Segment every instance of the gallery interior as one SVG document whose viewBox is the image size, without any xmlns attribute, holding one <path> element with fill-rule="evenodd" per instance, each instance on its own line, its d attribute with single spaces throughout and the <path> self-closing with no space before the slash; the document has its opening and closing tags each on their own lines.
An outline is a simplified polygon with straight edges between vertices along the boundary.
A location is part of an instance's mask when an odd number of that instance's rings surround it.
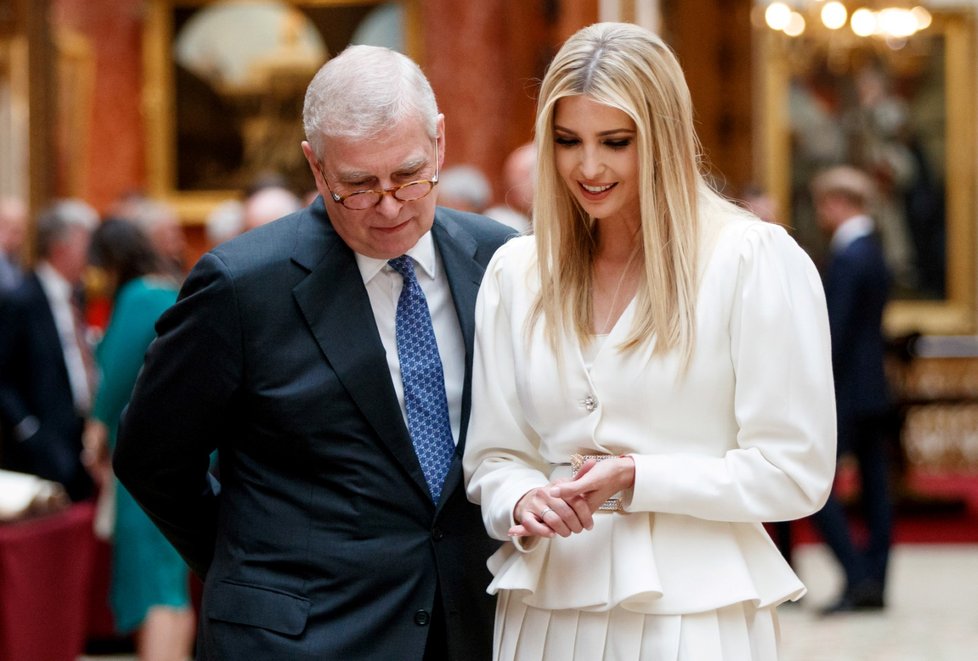
<svg viewBox="0 0 978 661">
<path fill-rule="evenodd" d="M 79 198 L 106 215 L 129 195 L 144 195 L 169 205 L 179 217 L 188 267 L 216 243 L 209 226 L 242 201 L 252 184 L 272 171 L 300 198 L 314 193 L 314 183 L 299 145 L 304 138 L 300 117 L 305 86 L 322 64 L 352 42 L 397 48 L 417 61 L 432 84 L 446 122 L 446 166 L 471 165 L 486 176 L 493 202 L 506 201 L 506 156 L 532 139 L 537 88 L 549 61 L 566 38 L 589 23 L 606 20 L 634 22 L 658 32 L 676 52 L 690 86 L 704 165 L 712 184 L 736 202 L 761 192 L 770 203 L 771 221 L 784 225 L 817 263 L 825 261 L 828 244 L 814 220 L 807 183 L 822 165 L 846 162 L 872 173 L 880 194 L 877 222 L 895 287 L 883 321 L 888 345 L 887 374 L 898 405 L 893 428 L 894 483 L 898 493 L 898 542 L 978 544 L 978 1 L 972 0 L 209 0 L 0 0 L 0 197 L 21 198 L 28 209 L 28 233 L 20 258 L 28 265 L 34 254 L 33 217 L 56 198 Z M 84 542 L 83 560 L 54 555 L 81 593 L 67 600 L 63 590 L 38 607 L 62 617 L 66 639 L 81 653 L 89 641 L 113 637 L 103 606 L 105 548 L 95 539 Z M 30 536 L 14 526 L 48 525 L 42 519 L 0 524 L 0 594 L 23 581 L 8 581 L 3 549 Z M 89 511 L 64 513 L 66 529 L 44 529 L 59 548 L 92 521 Z M 9 600 L 0 600 L 0 659 L 5 638 L 20 623 Z M 795 535 L 800 545 L 819 540 L 803 523 Z M 789 627 L 807 627 L 795 611 L 788 617 Z M 846 479 L 843 488 L 856 500 L 859 486 Z M 69 568 L 89 563 L 81 574 Z"/>
</svg>

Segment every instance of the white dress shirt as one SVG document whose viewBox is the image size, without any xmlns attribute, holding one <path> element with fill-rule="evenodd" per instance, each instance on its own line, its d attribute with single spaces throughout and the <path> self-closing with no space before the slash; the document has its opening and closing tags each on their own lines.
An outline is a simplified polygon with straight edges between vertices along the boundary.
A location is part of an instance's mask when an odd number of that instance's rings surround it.
<svg viewBox="0 0 978 661">
<path fill-rule="evenodd" d="M 858 215 L 848 219 L 841 224 L 834 232 L 830 242 L 830 249 L 833 254 L 837 254 L 843 251 L 853 242 L 858 239 L 871 234 L 874 230 L 874 224 L 871 218 L 866 215 Z"/>
<path fill-rule="evenodd" d="M 435 249 L 433 238 L 428 231 L 406 254 L 413 258 L 417 278 L 427 300 L 444 373 L 446 392 L 453 438 L 458 443 L 461 420 L 461 404 L 464 375 L 464 343 L 456 311 L 443 265 Z M 395 391 L 406 423 L 407 419 L 395 331 L 395 318 L 397 305 L 404 279 L 383 260 L 356 254 L 356 259 L 366 288 L 377 326 L 384 347 Z"/>
</svg>

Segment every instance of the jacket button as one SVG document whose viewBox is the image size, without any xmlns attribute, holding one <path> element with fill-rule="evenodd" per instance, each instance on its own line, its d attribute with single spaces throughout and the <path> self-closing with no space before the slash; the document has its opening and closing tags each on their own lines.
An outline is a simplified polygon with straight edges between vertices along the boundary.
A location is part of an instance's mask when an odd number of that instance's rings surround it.
<svg viewBox="0 0 978 661">
<path fill-rule="evenodd" d="M 445 535 L 443 530 L 438 527 L 432 528 L 432 538 L 436 541 L 443 539 Z"/>
<path fill-rule="evenodd" d="M 430 616 L 428 612 L 424 610 L 418 610 L 414 616 L 414 620 L 417 625 L 422 626 L 426 626 L 430 620 Z"/>
</svg>

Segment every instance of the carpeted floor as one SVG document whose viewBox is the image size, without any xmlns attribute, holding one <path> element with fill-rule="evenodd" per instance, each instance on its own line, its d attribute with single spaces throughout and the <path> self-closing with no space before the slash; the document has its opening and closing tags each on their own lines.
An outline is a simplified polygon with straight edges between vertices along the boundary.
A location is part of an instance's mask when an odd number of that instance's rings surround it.
<svg viewBox="0 0 978 661">
<path fill-rule="evenodd" d="M 942 474 L 911 472 L 896 494 L 894 532 L 894 544 L 963 544 L 978 543 L 978 474 Z M 841 471 L 837 488 L 841 496 L 849 503 L 854 529 L 858 533 L 860 526 L 858 507 L 858 484 L 848 471 Z M 821 542 L 820 538 L 807 519 L 791 523 L 793 542 L 797 544 Z"/>
</svg>

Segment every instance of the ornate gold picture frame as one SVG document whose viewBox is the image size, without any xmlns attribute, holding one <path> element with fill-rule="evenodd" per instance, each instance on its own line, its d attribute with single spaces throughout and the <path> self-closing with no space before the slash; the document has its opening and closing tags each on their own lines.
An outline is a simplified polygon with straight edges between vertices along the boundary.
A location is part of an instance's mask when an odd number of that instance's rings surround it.
<svg viewBox="0 0 978 661">
<path fill-rule="evenodd" d="M 763 27 L 756 28 L 762 106 L 755 117 L 761 160 L 759 176 L 778 203 L 784 223 L 791 226 L 797 239 L 818 261 L 827 248 L 815 225 L 807 194 L 807 179 L 822 165 L 843 161 L 859 165 L 877 177 L 880 201 L 874 214 L 895 276 L 894 296 L 884 318 L 888 333 L 964 334 L 976 332 L 976 254 L 975 151 L 976 59 L 974 17 L 961 13 L 940 13 L 929 28 L 895 48 L 869 37 L 834 46 L 814 39 L 795 40 Z"/>
<path fill-rule="evenodd" d="M 144 42 L 145 87 L 142 99 L 145 119 L 148 193 L 172 204 L 186 223 L 201 223 L 219 203 L 239 196 L 256 178 L 273 171 L 283 176 L 299 192 L 314 186 L 298 144 L 302 141 L 301 106 L 306 86 L 322 63 L 351 43 L 372 43 L 397 49 L 419 58 L 418 0 L 147 0 Z"/>
</svg>

